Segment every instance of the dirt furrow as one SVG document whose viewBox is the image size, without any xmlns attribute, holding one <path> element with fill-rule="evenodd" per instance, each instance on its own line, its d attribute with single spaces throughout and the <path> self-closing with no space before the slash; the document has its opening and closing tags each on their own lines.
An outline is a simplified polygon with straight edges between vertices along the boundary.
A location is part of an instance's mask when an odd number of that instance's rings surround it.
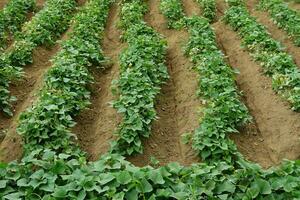
<svg viewBox="0 0 300 200">
<path fill-rule="evenodd" d="M 15 82 L 10 85 L 10 91 L 13 96 L 17 97 L 17 101 L 13 103 L 14 116 L 10 118 L 1 113 L 0 114 L 0 161 L 8 162 L 13 160 L 18 159 L 22 156 L 22 150 L 21 137 L 17 134 L 16 129 L 18 125 L 18 120 L 21 113 L 31 106 L 36 99 L 36 95 L 39 91 L 42 86 L 43 82 L 44 75 L 51 66 L 52 65 L 50 60 L 59 50 L 59 45 L 57 44 L 51 48 L 41 47 L 37 47 L 33 52 L 33 63 L 29 65 L 24 67 L 24 71 L 25 77 L 21 81 Z M 68 32 L 70 32 L 71 28 L 62 35 L 61 40 L 66 40 Z M 84 1 L 81 1 L 79 5 L 83 5 Z M 1 142 L 2 138 L 4 140 Z"/>
<path fill-rule="evenodd" d="M 272 165 L 277 164 L 284 159 L 294 159 L 299 158 L 300 152 L 300 114 L 292 111 L 287 103 L 274 93 L 271 86 L 271 79 L 262 74 L 260 66 L 252 60 L 248 52 L 241 48 L 241 43 L 238 35 L 222 22 L 219 22 L 214 25 L 218 39 L 228 58 L 229 63 L 238 69 L 240 73 L 237 76 L 237 83 L 239 87 L 244 93 L 244 99 L 254 119 L 254 123 L 241 129 L 241 134 L 233 135 L 232 137 L 237 144 L 239 149 L 245 156 L 247 158 L 260 164 L 264 167 L 268 167 Z"/>
<path fill-rule="evenodd" d="M 288 2 L 290 8 L 295 10 L 299 12 L 300 12 L 300 2 L 298 3 L 291 1 Z"/>
<path fill-rule="evenodd" d="M 272 37 L 278 41 L 280 41 L 285 48 L 286 52 L 287 52 L 294 57 L 293 58 L 299 68 L 300 66 L 300 48 L 294 45 L 293 41 L 283 29 L 279 29 L 276 24 L 272 21 L 267 11 L 263 12 L 256 9 L 255 9 L 258 4 L 259 0 L 248 0 L 247 3 L 248 10 L 250 11 L 251 15 L 255 17 L 259 23 L 260 23 L 265 26 L 270 33 L 271 33 Z"/>
<path fill-rule="evenodd" d="M 118 55 L 125 46 L 120 41 L 120 33 L 116 26 L 118 19 L 118 6 L 116 2 L 112 7 L 110 11 L 104 37 L 103 46 L 104 55 L 111 59 L 111 66 L 110 66 L 103 70 L 99 69 L 93 69 L 92 73 L 95 79 L 95 83 L 93 84 L 91 89 L 92 93 L 92 104 L 90 108 L 82 113 L 76 118 L 77 124 L 74 128 L 73 131 L 78 137 L 81 148 L 88 153 L 88 158 L 91 160 L 97 160 L 101 154 L 106 153 L 109 147 L 109 142 L 113 137 L 113 133 L 116 129 L 121 119 L 119 115 L 109 104 L 116 98 L 111 91 L 111 83 L 113 79 L 117 79 L 119 74 Z"/>
<path fill-rule="evenodd" d="M 10 0 L 1 0 L 0 3 L 0 9 L 3 9 L 5 6 L 9 1 Z"/>
<path fill-rule="evenodd" d="M 159 13 L 159 0 L 150 0 L 148 4 L 150 11 L 146 16 L 145 19 L 153 28 L 161 34 L 166 37 L 168 44 L 167 61 L 167 65 L 170 78 L 167 83 L 162 86 L 161 92 L 157 99 L 156 108 L 159 119 L 154 122 L 152 127 L 152 131 L 150 138 L 143 140 L 144 150 L 144 154 L 129 158 L 130 161 L 139 166 L 149 164 L 152 156 L 159 160 L 161 165 L 176 161 L 184 165 L 188 165 L 199 160 L 191 148 L 191 144 L 183 144 L 181 135 L 188 132 L 192 132 L 195 128 L 199 126 L 198 121 L 198 115 L 197 111 L 199 107 L 200 103 L 195 95 L 197 87 L 197 74 L 191 70 L 191 64 L 185 56 L 182 51 L 183 42 L 187 40 L 188 36 L 187 32 L 171 30 L 167 29 L 165 18 Z M 192 1 L 186 1 L 185 8 L 190 14 L 198 12 Z"/>
<path fill-rule="evenodd" d="M 196 1 L 192 0 L 186 0 L 182 1 L 184 9 L 185 12 L 187 16 L 200 15 L 201 15 L 202 12 L 200 7 L 198 3 Z"/>
</svg>

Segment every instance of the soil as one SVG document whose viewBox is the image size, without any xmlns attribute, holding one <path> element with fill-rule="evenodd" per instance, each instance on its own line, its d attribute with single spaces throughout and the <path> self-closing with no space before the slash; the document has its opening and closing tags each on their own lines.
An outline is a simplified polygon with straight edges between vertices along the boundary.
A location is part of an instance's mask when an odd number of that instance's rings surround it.
<svg viewBox="0 0 300 200">
<path fill-rule="evenodd" d="M 103 70 L 99 69 L 93 69 L 91 71 L 95 79 L 95 83 L 91 87 L 92 94 L 91 95 L 92 104 L 89 109 L 83 112 L 76 118 L 77 124 L 74 128 L 73 131 L 77 136 L 79 140 L 79 144 L 82 149 L 88 153 L 88 159 L 93 161 L 98 159 L 100 155 L 107 152 L 110 146 L 109 141 L 113 139 L 113 133 L 116 129 L 121 119 L 116 110 L 111 107 L 110 104 L 116 97 L 111 93 L 111 83 L 113 79 L 117 79 L 119 73 L 118 56 L 125 45 L 120 42 L 120 33 L 116 26 L 118 19 L 119 5 L 114 4 L 111 9 L 109 15 L 107 25 L 104 36 L 103 47 L 104 54 L 110 59 L 111 66 Z"/>
<path fill-rule="evenodd" d="M 238 69 L 240 73 L 237 76 L 237 83 L 239 87 L 244 93 L 244 100 L 249 109 L 255 121 L 249 126 L 241 129 L 241 134 L 232 135 L 232 137 L 237 144 L 239 149 L 249 160 L 254 161 L 260 164 L 264 167 L 270 167 L 271 165 L 278 164 L 284 159 L 295 159 L 299 158 L 300 152 L 300 113 L 293 112 L 287 102 L 280 98 L 281 97 L 273 92 L 271 85 L 271 79 L 262 74 L 260 66 L 252 60 L 248 52 L 241 48 L 241 43 L 238 35 L 222 22 L 219 22 L 214 25 L 220 45 L 228 57 L 228 60 L 230 64 Z"/>
<path fill-rule="evenodd" d="M 1 0 L 0 3 L 0 9 L 4 9 L 3 8 L 8 2 L 8 0 Z"/>
<path fill-rule="evenodd" d="M 255 8 L 259 1 L 257 0 L 248 0 L 247 3 L 248 10 L 249 10 L 252 16 L 256 17 L 257 21 L 263 25 L 267 28 L 268 32 L 270 32 L 273 38 L 280 42 L 285 48 L 286 52 L 288 52 L 293 58 L 298 67 L 300 67 L 300 48 L 294 45 L 292 38 L 288 37 L 288 34 L 283 29 L 279 29 L 276 24 L 272 21 L 270 16 L 267 12 L 263 12 L 256 9 Z"/>
<path fill-rule="evenodd" d="M 189 16 L 197 15 L 201 15 L 201 9 L 199 5 L 196 1 L 192 0 L 186 0 L 182 1 L 182 2 L 184 9 L 186 15 Z M 161 19 L 164 21 L 161 21 L 165 23 L 165 19 Z M 157 5 L 159 5 L 159 2 L 157 2 Z"/>
<path fill-rule="evenodd" d="M 289 7 L 292 9 L 297 10 L 295 11 L 300 11 L 300 2 L 298 3 L 290 1 L 289 3 Z"/>
<path fill-rule="evenodd" d="M 22 80 L 17 82 L 13 82 L 10 86 L 10 90 L 12 95 L 17 97 L 17 101 L 13 105 L 14 116 L 10 118 L 1 113 L 0 114 L 0 161 L 4 161 L 7 162 L 21 158 L 22 154 L 22 144 L 21 137 L 16 133 L 16 129 L 18 124 L 18 120 L 21 113 L 31 106 L 36 99 L 36 95 L 42 86 L 43 80 L 44 75 L 51 66 L 50 58 L 59 50 L 59 45 L 57 44 L 51 48 L 43 47 L 38 47 L 34 50 L 33 55 L 33 64 L 24 67 L 25 76 Z M 65 40 L 67 38 L 67 34 L 71 29 L 71 28 L 62 36 L 61 40 Z"/>
<path fill-rule="evenodd" d="M 199 161 L 195 153 L 191 148 L 191 144 L 184 144 L 182 141 L 182 134 L 187 133 L 192 133 L 194 129 L 199 126 L 198 117 L 199 119 L 198 111 L 200 107 L 200 103 L 195 94 L 198 86 L 198 80 L 197 73 L 192 71 L 192 65 L 184 55 L 182 51 L 183 44 L 188 38 L 187 32 L 181 31 L 169 30 L 166 25 L 166 21 L 163 15 L 160 14 L 159 9 L 159 0 L 148 0 L 149 12 L 145 17 L 145 21 L 157 31 L 164 36 L 168 43 L 167 60 L 167 65 L 170 78 L 166 84 L 162 85 L 162 90 L 156 101 L 156 109 L 159 119 L 153 123 L 151 136 L 143 141 L 144 150 L 144 154 L 131 157 L 128 160 L 138 166 L 143 166 L 151 163 L 151 157 L 156 158 L 160 163 L 160 165 L 164 165 L 170 162 L 178 162 L 183 165 L 189 165 L 192 163 Z M 184 1 L 184 7 L 188 14 L 199 13 L 199 10 L 193 1 L 189 0 L 190 1 Z"/>
</svg>

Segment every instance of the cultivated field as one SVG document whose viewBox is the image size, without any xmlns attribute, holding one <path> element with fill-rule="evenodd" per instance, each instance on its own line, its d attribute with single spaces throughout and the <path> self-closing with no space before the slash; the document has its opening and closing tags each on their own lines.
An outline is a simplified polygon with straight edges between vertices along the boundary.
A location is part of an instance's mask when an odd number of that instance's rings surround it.
<svg viewBox="0 0 300 200">
<path fill-rule="evenodd" d="M 300 6 L 298 1 L 269 0 L 63 0 L 1 0 L 0 8 L 0 199 L 41 199 L 45 200 L 60 199 L 152 199 L 245 199 L 300 199 Z"/>
</svg>

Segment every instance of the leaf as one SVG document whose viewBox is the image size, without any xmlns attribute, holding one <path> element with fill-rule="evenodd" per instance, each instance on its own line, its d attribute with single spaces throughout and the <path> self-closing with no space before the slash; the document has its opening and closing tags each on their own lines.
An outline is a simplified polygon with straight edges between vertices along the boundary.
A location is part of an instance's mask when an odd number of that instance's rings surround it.
<svg viewBox="0 0 300 200">
<path fill-rule="evenodd" d="M 143 193 L 147 193 L 152 191 L 153 189 L 151 185 L 147 180 L 143 178 L 140 182 L 140 184 L 138 184 L 137 191 Z"/>
<path fill-rule="evenodd" d="M 116 178 L 119 183 L 124 185 L 129 183 L 129 181 L 130 183 L 132 179 L 129 173 L 130 172 L 124 171 L 120 172 L 117 176 L 117 178 Z"/>
<path fill-rule="evenodd" d="M 0 189 L 1 189 L 5 188 L 7 183 L 8 183 L 8 180 L 0 180 Z"/>
<path fill-rule="evenodd" d="M 100 180 L 98 182 L 103 185 L 104 185 L 111 181 L 115 179 L 115 175 L 114 177 L 112 174 L 101 174 L 100 176 Z"/>
<path fill-rule="evenodd" d="M 234 193 L 236 186 L 230 182 L 229 181 L 225 181 L 224 183 L 217 185 L 216 190 L 218 194 L 222 194 L 224 192 Z"/>
<path fill-rule="evenodd" d="M 265 180 L 261 179 L 258 179 L 256 182 L 256 183 L 258 186 L 261 194 L 271 194 L 272 192 L 272 190 L 269 182 Z"/>
<path fill-rule="evenodd" d="M 12 193 L 4 196 L 4 199 L 13 200 L 21 200 L 20 197 L 23 196 L 20 192 L 14 192 L 16 193 Z"/>
<path fill-rule="evenodd" d="M 57 187 L 56 189 L 55 187 L 54 193 L 52 195 L 53 197 L 62 198 L 66 197 L 67 193 L 67 190 L 63 187 Z"/>
<path fill-rule="evenodd" d="M 127 192 L 125 196 L 127 200 L 138 200 L 138 193 L 136 189 L 134 189 L 130 190 L 129 192 Z"/>
<path fill-rule="evenodd" d="M 164 184 L 165 182 L 160 172 L 161 171 L 155 170 L 151 170 L 149 173 L 149 177 L 153 182 L 155 184 Z"/>
</svg>

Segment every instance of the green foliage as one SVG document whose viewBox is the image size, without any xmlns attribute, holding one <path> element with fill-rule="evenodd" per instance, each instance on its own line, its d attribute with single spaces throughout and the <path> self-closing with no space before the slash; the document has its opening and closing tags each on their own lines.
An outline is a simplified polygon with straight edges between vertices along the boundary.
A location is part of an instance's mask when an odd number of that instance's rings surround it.
<svg viewBox="0 0 300 200">
<path fill-rule="evenodd" d="M 133 165 L 127 161 L 122 156 L 114 154 L 105 154 L 97 161 L 93 163 L 86 163 L 85 159 L 71 152 L 69 154 L 56 152 L 46 149 L 43 151 L 39 150 L 32 152 L 19 163 L 12 162 L 6 166 L 0 166 L 0 194 L 5 199 L 63 199 L 101 199 L 105 200 L 112 199 L 124 199 L 128 200 L 149 199 L 177 199 L 181 200 L 188 199 L 194 200 L 203 199 L 227 199 L 232 200 L 249 199 L 298 199 L 300 196 L 300 182 L 299 178 L 300 174 L 300 162 L 287 161 L 278 168 L 264 171 L 254 165 L 247 164 L 247 168 L 243 169 L 235 169 L 231 166 L 223 162 L 218 162 L 212 165 L 208 165 L 204 163 L 199 164 L 195 164 L 189 167 L 184 167 L 174 163 L 155 169 L 148 166 L 140 168 Z"/>
<path fill-rule="evenodd" d="M 296 11 L 289 8 L 287 3 L 281 0 L 261 0 L 259 5 L 261 9 L 266 10 L 269 12 L 271 17 L 278 27 L 283 29 L 293 38 L 295 45 L 299 46 L 300 48 L 300 16 L 299 12 Z"/>
<path fill-rule="evenodd" d="M 207 18 L 210 22 L 213 22 L 216 16 L 216 0 L 196 0 L 200 5 L 202 9 L 202 11 L 203 17 Z"/>
<path fill-rule="evenodd" d="M 184 167 L 174 163 L 155 169 L 148 166 L 140 168 L 135 166 L 127 161 L 119 154 L 105 154 L 97 162 L 87 163 L 84 155 L 69 137 L 73 136 L 67 131 L 74 124 L 73 118 L 79 111 L 85 107 L 89 97 L 87 85 L 91 80 L 86 67 L 93 64 L 99 64 L 103 62 L 99 44 L 108 12 L 111 0 L 91 0 L 76 18 L 75 25 L 69 39 L 63 43 L 63 48 L 54 60 L 54 66 L 47 74 L 44 87 L 39 96 L 39 101 L 20 118 L 20 128 L 25 141 L 25 155 L 19 163 L 13 162 L 8 164 L 0 163 L 0 197 L 4 200 L 27 199 L 33 200 L 38 199 L 48 200 L 61 199 L 68 199 L 72 200 L 87 199 L 115 200 L 120 199 L 132 200 L 145 199 L 177 199 L 181 200 L 218 199 L 238 200 L 263 199 L 300 199 L 300 161 L 285 161 L 281 166 L 264 171 L 259 166 L 240 159 L 236 161 L 235 166 L 220 160 L 210 164 L 204 163 L 195 164 L 189 167 Z M 208 49 L 210 53 L 215 52 L 216 61 L 220 61 L 221 53 L 217 50 L 207 20 L 200 18 L 194 18 L 189 21 L 190 31 L 197 40 L 190 40 L 187 50 L 195 63 L 201 64 L 199 58 L 209 58 L 204 51 Z M 137 42 L 142 42 L 132 37 L 135 35 L 153 38 L 159 38 L 152 29 L 142 23 L 133 30 L 127 30 L 126 40 L 129 45 L 125 52 Z M 228 66 L 216 65 L 216 69 L 207 69 L 203 75 L 219 76 L 216 71 L 227 77 L 228 83 L 224 83 L 225 89 L 221 86 L 214 90 L 208 90 L 222 92 L 235 86 L 232 86 L 233 73 Z M 217 99 L 216 92 L 208 93 L 201 91 L 206 99 Z M 238 99 L 239 93 L 231 91 L 232 98 Z M 154 50 L 154 55 L 144 54 L 144 57 L 159 57 Z M 196 37 L 197 33 L 204 37 L 208 42 Z M 194 46 L 200 47 L 200 50 L 188 48 Z M 230 121 L 231 115 L 225 121 Z M 205 70 L 197 66 L 198 70 Z M 213 120 L 218 120 L 216 115 Z M 209 47 L 206 43 L 212 43 Z M 91 47 L 87 49 L 84 45 Z M 206 87 L 206 83 L 201 84 Z M 239 121 L 235 119 L 235 124 Z"/>
<path fill-rule="evenodd" d="M 163 15 L 168 19 L 168 28 L 177 29 L 178 29 L 182 28 L 184 24 L 183 19 L 185 15 L 182 7 L 182 3 L 181 0 L 161 0 L 160 3 L 160 10 Z"/>
<path fill-rule="evenodd" d="M 0 48 L 5 48 L 6 46 L 6 41 L 7 37 L 11 34 L 14 34 L 21 30 L 21 27 L 23 23 L 27 20 L 27 14 L 35 9 L 36 4 L 36 0 L 10 0 L 7 4 L 0 12 Z"/>
<path fill-rule="evenodd" d="M 265 73 L 272 76 L 272 81 L 273 89 L 280 94 L 291 103 L 292 109 L 298 111 L 300 108 L 300 72 L 298 68 L 290 55 L 283 51 L 283 49 L 280 44 L 280 43 L 273 39 L 272 38 L 265 28 L 265 27 L 258 23 L 255 18 L 251 17 L 248 11 L 242 6 L 232 6 L 226 13 L 224 18 L 225 22 L 229 24 L 234 30 L 239 32 L 239 34 L 243 40 L 243 45 L 247 47 L 248 51 L 251 52 L 252 57 L 259 62 L 264 69 Z"/>
<path fill-rule="evenodd" d="M 34 16 L 31 21 L 27 22 L 23 27 L 12 47 L 9 51 L 4 54 L 0 56 L 1 67 L 0 74 L 1 79 L 0 82 L 0 107 L 7 115 L 12 116 L 11 105 L 11 101 L 16 98 L 10 96 L 9 87 L 9 83 L 14 79 L 20 78 L 22 74 L 22 67 L 33 62 L 32 59 L 32 55 L 33 51 L 38 45 L 47 44 L 49 45 L 54 43 L 58 36 L 65 31 L 68 26 L 70 22 L 71 17 L 76 5 L 76 0 L 48 0 L 45 5 L 43 9 Z"/>
<path fill-rule="evenodd" d="M 33 106 L 21 115 L 17 132 L 23 136 L 24 144 L 25 154 L 29 153 L 34 150 L 46 148 L 60 152 L 68 151 L 71 146 L 72 149 L 74 136 L 70 133 L 69 129 L 75 125 L 73 117 L 78 115 L 79 111 L 89 105 L 90 92 L 85 88 L 92 82 L 92 78 L 86 67 L 93 65 L 97 65 L 101 64 L 105 61 L 99 41 L 102 39 L 102 34 L 98 34 L 103 32 L 111 0 L 93 0 L 76 16 L 74 23 L 72 32 L 69 39 L 62 43 L 62 50 L 56 56 L 53 61 L 53 66 L 46 75 L 44 82 L 44 86 L 39 95 L 39 100 Z"/>
<path fill-rule="evenodd" d="M 156 119 L 156 112 L 154 108 L 155 98 L 160 90 L 160 86 L 168 77 L 167 69 L 165 65 L 166 43 L 159 35 L 141 19 L 146 10 L 142 1 L 134 0 L 132 1 L 123 3 L 120 15 L 121 17 L 120 26 L 124 32 L 122 38 L 128 43 L 128 47 L 120 54 L 120 75 L 119 79 L 115 81 L 115 86 L 119 95 L 119 99 L 113 102 L 113 107 L 117 109 L 122 115 L 122 121 L 117 132 L 118 137 L 117 140 L 112 142 L 111 151 L 124 155 L 129 155 L 137 153 L 142 153 L 142 148 L 141 137 L 149 137 L 151 130 L 151 122 Z"/>
<path fill-rule="evenodd" d="M 245 1 L 243 0 L 225 0 L 228 5 L 231 6 L 245 6 Z"/>
<path fill-rule="evenodd" d="M 198 94 L 208 103 L 203 111 L 203 115 L 200 127 L 195 131 L 193 141 L 193 148 L 200 154 L 203 161 L 213 163 L 219 160 L 223 160 L 229 163 L 234 163 L 236 159 L 240 156 L 237 152 L 236 146 L 234 144 L 227 136 L 228 133 L 238 132 L 236 128 L 250 121 L 250 117 L 247 108 L 240 100 L 240 95 L 235 84 L 234 72 L 232 68 L 225 63 L 223 54 L 218 48 L 214 31 L 210 27 L 207 19 L 196 17 L 188 19 L 188 24 L 190 36 L 185 52 L 191 59 L 200 75 L 199 84 L 199 89 Z"/>
</svg>

